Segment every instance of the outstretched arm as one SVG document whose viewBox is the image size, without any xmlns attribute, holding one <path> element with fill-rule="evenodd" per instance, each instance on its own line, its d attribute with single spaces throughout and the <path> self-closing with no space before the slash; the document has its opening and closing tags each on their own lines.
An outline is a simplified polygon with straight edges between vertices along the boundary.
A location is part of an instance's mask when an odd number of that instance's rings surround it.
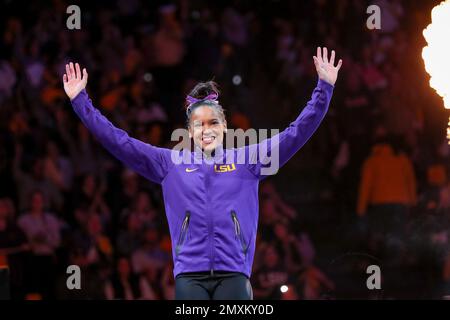
<svg viewBox="0 0 450 320">
<path fill-rule="evenodd" d="M 63 78 L 65 92 L 70 99 L 74 110 L 86 127 L 107 150 L 126 165 L 144 177 L 156 183 L 161 183 L 169 170 L 171 165 L 171 154 L 169 149 L 159 148 L 130 137 L 124 130 L 117 128 L 93 106 L 91 99 L 88 96 L 85 89 L 87 82 L 88 74 L 85 68 L 81 74 L 80 65 L 71 63 L 66 66 L 66 73 Z"/>
<path fill-rule="evenodd" d="M 253 146 L 249 146 L 250 151 L 249 166 L 250 170 L 259 178 L 263 178 L 268 175 L 274 174 L 306 143 L 319 126 L 325 115 L 328 109 L 339 70 L 342 64 L 342 60 L 339 60 L 338 64 L 334 67 L 335 57 L 335 53 L 333 49 L 329 61 L 328 56 L 327 48 L 317 48 L 317 56 L 313 57 L 314 62 L 319 79 L 317 85 L 312 94 L 311 98 L 296 120 L 291 123 L 288 128 L 273 137 Z"/>
</svg>

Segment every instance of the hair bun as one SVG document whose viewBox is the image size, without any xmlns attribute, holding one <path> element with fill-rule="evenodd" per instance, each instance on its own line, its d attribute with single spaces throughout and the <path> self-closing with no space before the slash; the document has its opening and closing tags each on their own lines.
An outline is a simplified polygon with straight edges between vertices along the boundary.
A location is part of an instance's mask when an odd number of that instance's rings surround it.
<svg viewBox="0 0 450 320">
<path fill-rule="evenodd" d="M 217 83 L 213 81 L 208 81 L 206 82 L 201 82 L 196 85 L 191 91 L 187 97 L 186 100 L 186 108 L 188 108 L 191 104 L 207 98 L 211 100 L 217 100 L 219 96 L 220 91 L 219 91 Z"/>
</svg>

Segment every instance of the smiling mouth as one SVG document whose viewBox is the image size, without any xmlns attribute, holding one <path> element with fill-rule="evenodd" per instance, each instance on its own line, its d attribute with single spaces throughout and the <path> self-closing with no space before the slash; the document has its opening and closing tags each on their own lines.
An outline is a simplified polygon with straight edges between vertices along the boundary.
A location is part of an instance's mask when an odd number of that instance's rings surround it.
<svg viewBox="0 0 450 320">
<path fill-rule="evenodd" d="M 202 137 L 202 143 L 207 145 L 213 143 L 215 141 L 215 137 L 213 136 L 209 136 L 205 137 Z"/>
</svg>

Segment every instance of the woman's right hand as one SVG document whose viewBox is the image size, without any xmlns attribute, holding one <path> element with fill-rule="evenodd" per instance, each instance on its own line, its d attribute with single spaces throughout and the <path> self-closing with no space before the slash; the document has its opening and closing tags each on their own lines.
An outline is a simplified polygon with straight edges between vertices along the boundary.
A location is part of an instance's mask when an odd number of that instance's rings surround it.
<svg viewBox="0 0 450 320">
<path fill-rule="evenodd" d="M 74 65 L 71 61 L 70 64 L 66 64 L 66 72 L 63 76 L 64 89 L 67 95 L 71 100 L 75 98 L 86 86 L 88 78 L 88 74 L 85 68 L 83 68 L 83 73 L 81 73 L 80 67 L 77 62 L 74 69 Z"/>
</svg>

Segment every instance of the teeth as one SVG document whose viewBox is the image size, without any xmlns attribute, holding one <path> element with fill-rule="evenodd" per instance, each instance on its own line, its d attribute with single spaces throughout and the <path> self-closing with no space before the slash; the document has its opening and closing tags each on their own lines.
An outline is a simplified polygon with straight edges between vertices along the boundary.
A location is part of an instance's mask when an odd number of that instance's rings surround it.
<svg viewBox="0 0 450 320">
<path fill-rule="evenodd" d="M 213 141 L 215 138 L 216 137 L 203 137 L 203 142 L 204 142 L 208 143 Z"/>
</svg>

